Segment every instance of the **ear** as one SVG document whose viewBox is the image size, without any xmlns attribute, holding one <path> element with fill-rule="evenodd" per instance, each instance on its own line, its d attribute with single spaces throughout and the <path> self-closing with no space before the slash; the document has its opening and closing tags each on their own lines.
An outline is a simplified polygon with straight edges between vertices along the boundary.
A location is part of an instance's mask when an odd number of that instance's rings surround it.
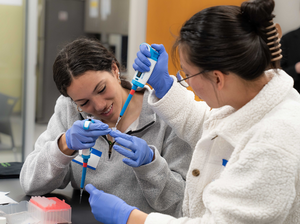
<svg viewBox="0 0 300 224">
<path fill-rule="evenodd" d="M 218 90 L 222 90 L 224 87 L 226 78 L 225 76 L 227 75 L 218 70 L 214 70 L 212 73 L 213 82 L 216 86 Z"/>
<path fill-rule="evenodd" d="M 120 75 L 120 74 L 118 66 L 114 63 L 112 63 L 112 70 L 111 68 L 113 76 L 117 78 L 118 80 Z"/>
<path fill-rule="evenodd" d="M 279 37 L 277 38 L 281 39 L 282 35 L 282 31 L 281 26 L 277 23 L 276 22 L 275 26 L 279 35 Z"/>
</svg>

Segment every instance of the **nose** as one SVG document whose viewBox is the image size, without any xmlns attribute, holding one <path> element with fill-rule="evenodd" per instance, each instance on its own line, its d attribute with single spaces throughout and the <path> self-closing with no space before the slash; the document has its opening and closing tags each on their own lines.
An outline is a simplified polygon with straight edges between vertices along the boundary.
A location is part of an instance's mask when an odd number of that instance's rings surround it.
<svg viewBox="0 0 300 224">
<path fill-rule="evenodd" d="M 101 98 L 97 97 L 96 96 L 93 100 L 94 109 L 98 112 L 103 112 L 106 108 L 106 102 Z"/>
</svg>

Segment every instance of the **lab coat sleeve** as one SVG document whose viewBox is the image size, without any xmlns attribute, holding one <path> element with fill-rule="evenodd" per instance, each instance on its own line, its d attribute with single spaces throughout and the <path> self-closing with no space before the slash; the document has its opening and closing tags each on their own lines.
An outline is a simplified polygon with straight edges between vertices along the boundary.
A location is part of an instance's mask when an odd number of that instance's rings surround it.
<svg viewBox="0 0 300 224">
<path fill-rule="evenodd" d="M 78 116 L 78 112 L 72 111 L 71 103 L 69 99 L 61 96 L 57 100 L 54 113 L 48 123 L 46 131 L 41 134 L 35 143 L 34 150 L 27 157 L 20 173 L 20 183 L 24 191 L 28 195 L 42 195 L 50 192 L 58 188 L 65 188 L 70 180 L 70 163 L 72 159 L 76 157 L 77 153 L 72 156 L 67 156 L 61 152 L 58 146 L 58 140 L 63 133 L 67 131 L 71 123 L 69 118 Z"/>
<path fill-rule="evenodd" d="M 155 95 L 155 91 L 153 90 L 150 95 L 148 101 L 151 106 L 156 113 L 167 123 L 173 128 L 178 136 L 190 144 L 193 149 L 198 141 L 201 137 L 203 132 L 203 125 L 208 116 L 210 109 L 204 101 L 196 101 L 195 96 L 193 92 L 183 87 L 178 83 L 176 82 L 176 78 L 174 77 L 173 85 L 170 89 L 162 99 L 158 99 Z"/>
<path fill-rule="evenodd" d="M 165 136 L 165 140 L 160 153 L 154 146 L 149 146 L 155 150 L 155 160 L 148 164 L 134 169 L 135 172 L 142 190 L 145 197 L 150 206 L 156 210 L 165 214 L 174 214 L 178 217 L 182 216 L 182 205 L 184 194 L 186 176 L 192 156 L 192 148 L 187 143 L 180 139 L 170 127 L 169 127 Z"/>
<path fill-rule="evenodd" d="M 269 223 L 277 224 L 286 223 L 290 223 L 287 217 L 294 203 L 297 203 L 297 184 L 299 180 L 299 153 L 300 137 L 298 133 L 290 133 L 289 128 L 278 125 L 271 128 L 263 132 L 259 132 L 245 146 L 239 145 L 242 150 L 240 153 L 234 153 L 220 177 L 207 185 L 203 192 L 203 202 L 206 209 L 203 217 L 191 218 L 184 218 L 176 219 L 173 217 L 161 214 L 151 213 L 146 220 L 146 224 L 154 223 L 182 224 L 239 224 L 254 223 L 258 224 Z M 280 128 L 287 131 L 274 134 L 273 128 Z M 291 218 L 298 220 L 300 216 Z M 289 139 L 288 142 L 283 140 Z"/>
</svg>

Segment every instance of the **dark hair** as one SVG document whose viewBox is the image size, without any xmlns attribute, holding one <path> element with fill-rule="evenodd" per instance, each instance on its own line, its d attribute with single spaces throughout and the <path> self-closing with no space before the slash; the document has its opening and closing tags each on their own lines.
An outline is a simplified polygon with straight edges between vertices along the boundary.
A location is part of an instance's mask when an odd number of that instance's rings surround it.
<svg viewBox="0 0 300 224">
<path fill-rule="evenodd" d="M 120 70 L 120 66 L 114 55 L 102 45 L 99 41 L 91 39 L 85 38 L 80 38 L 68 44 L 61 50 L 57 56 L 53 65 L 53 77 L 57 87 L 61 94 L 68 97 L 67 89 L 71 84 L 73 77 L 77 77 L 90 70 L 95 71 L 106 71 L 111 72 L 112 64 L 115 63 Z"/>
<path fill-rule="evenodd" d="M 186 55 L 186 59 L 194 65 L 208 71 L 219 70 L 226 74 L 228 72 L 232 72 L 247 80 L 253 80 L 260 76 L 268 68 L 278 68 L 280 63 L 271 61 L 272 57 L 270 47 L 277 46 L 278 51 L 278 38 L 276 37 L 277 42 L 272 45 L 267 44 L 275 39 L 268 40 L 270 29 L 277 29 L 273 27 L 268 29 L 273 23 L 274 14 L 272 14 L 275 4 L 273 0 L 254 0 L 247 2 L 243 2 L 241 7 L 235 6 L 218 6 L 207 8 L 197 13 L 188 20 L 183 26 L 180 31 L 180 35 L 177 39 L 172 50 L 173 56 L 177 54 L 178 46 Z"/>
</svg>

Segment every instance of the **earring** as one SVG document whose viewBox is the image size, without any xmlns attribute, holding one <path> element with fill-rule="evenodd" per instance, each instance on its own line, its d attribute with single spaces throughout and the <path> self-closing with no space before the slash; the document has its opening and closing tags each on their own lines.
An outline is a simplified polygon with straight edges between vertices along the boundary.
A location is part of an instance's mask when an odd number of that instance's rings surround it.
<svg viewBox="0 0 300 224">
<path fill-rule="evenodd" d="M 82 112 L 84 111 L 77 105 L 77 111 L 81 113 Z"/>
</svg>

